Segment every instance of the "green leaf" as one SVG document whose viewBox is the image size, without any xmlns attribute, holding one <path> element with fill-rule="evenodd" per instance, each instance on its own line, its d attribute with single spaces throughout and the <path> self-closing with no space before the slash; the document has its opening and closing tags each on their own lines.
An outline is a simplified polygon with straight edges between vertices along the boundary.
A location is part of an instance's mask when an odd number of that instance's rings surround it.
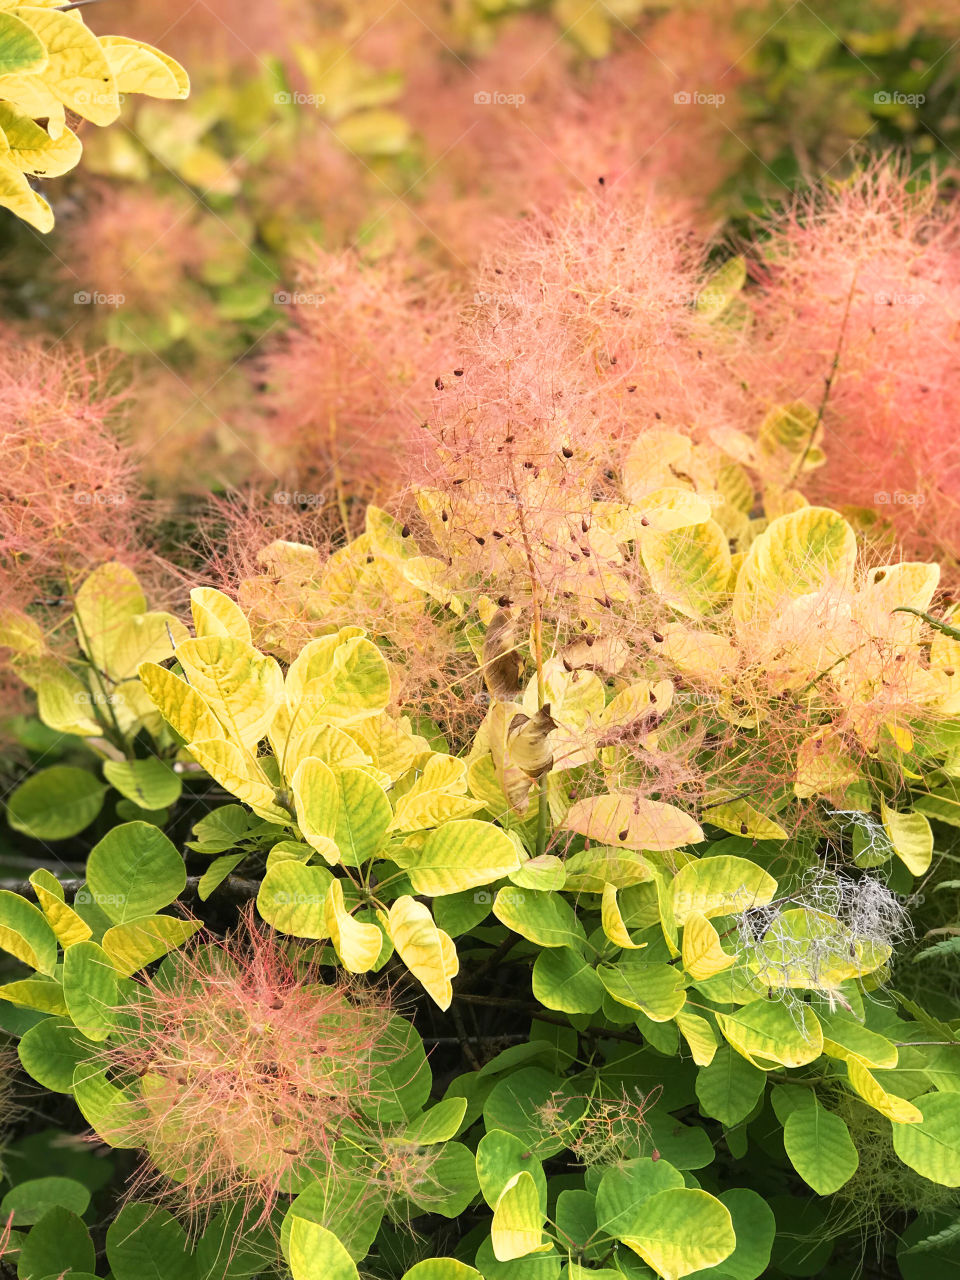
<svg viewBox="0 0 960 1280">
<path fill-rule="evenodd" d="M 569 1128 L 582 1117 L 587 1107 L 586 1099 L 565 1095 L 563 1078 L 537 1067 L 525 1067 L 498 1081 L 486 1099 L 483 1112 L 487 1132 L 498 1129 L 515 1136 L 535 1158 L 544 1159 L 561 1151 L 567 1146 L 570 1135 Z M 539 1117 L 542 1111 L 550 1114 L 549 1122 Z"/>
<path fill-rule="evenodd" d="M 730 1211 L 716 1198 L 704 1191 L 686 1188 L 670 1188 L 657 1193 L 645 1202 L 645 1214 L 623 1241 L 665 1280 L 675 1280 L 721 1262 L 734 1251 L 736 1243 Z"/>
<path fill-rule="evenodd" d="M 918 1123 L 893 1123 L 893 1146 L 899 1158 L 912 1169 L 934 1182 L 947 1187 L 960 1187 L 960 1093 L 933 1093 L 914 1100 L 924 1118 Z"/>
<path fill-rule="evenodd" d="M 532 987 L 535 998 L 548 1009 L 571 1013 L 595 1013 L 602 1006 L 604 987 L 597 974 L 580 953 L 568 947 L 542 951 L 535 961 L 532 974 Z"/>
<path fill-rule="evenodd" d="M 56 936 L 41 911 L 19 895 L 7 890 L 0 890 L 0 947 L 37 971 L 49 976 L 54 975 L 58 954 L 58 946 Z"/>
<path fill-rule="evenodd" d="M 87 885 L 95 901 L 115 924 L 120 924 L 153 914 L 173 902 L 186 887 L 186 873 L 183 859 L 171 841 L 154 825 L 143 822 L 131 822 L 114 828 L 91 850 L 87 864 Z"/>
<path fill-rule="evenodd" d="M 294 1200 L 282 1222 L 280 1242 L 285 1255 L 288 1251 L 290 1230 L 296 1218 L 302 1218 L 335 1231 L 341 1244 L 357 1263 L 366 1257 L 381 1226 L 387 1199 L 386 1189 L 370 1185 L 371 1163 L 367 1153 L 344 1141 L 333 1143 L 330 1159 L 314 1181 L 310 1182 Z"/>
<path fill-rule="evenodd" d="M 63 968 L 63 981 L 64 995 L 70 1016 L 77 1028 L 92 1041 L 104 1041 L 114 1029 L 117 1009 L 120 1003 L 119 976 L 104 948 L 90 941 L 76 943 L 65 954 Z"/>
<path fill-rule="evenodd" d="M 720 1044 L 709 1066 L 699 1068 L 696 1085 L 696 1093 L 703 1113 L 719 1120 L 727 1127 L 737 1125 L 753 1111 L 765 1088 L 766 1074 L 748 1061 L 727 1044 Z"/>
<path fill-rule="evenodd" d="M 38 840 L 62 840 L 74 836 L 88 826 L 100 812 L 107 786 L 88 770 L 66 765 L 56 765 L 31 775 L 10 794 L 7 807 L 8 819 L 13 828 Z"/>
<path fill-rule="evenodd" d="M 840 1116 L 823 1108 L 812 1091 L 804 1091 L 802 1098 L 786 1119 L 783 1136 L 786 1152 L 796 1171 L 818 1195 L 827 1195 L 839 1189 L 853 1176 L 859 1164 L 859 1156 L 845 1123 Z"/>
<path fill-rule="evenodd" d="M 641 957 L 625 956 L 615 965 L 600 965 L 597 973 L 604 988 L 613 999 L 627 1007 L 639 1011 L 655 1022 L 669 1022 L 682 1008 L 686 1000 L 683 971 L 671 965 L 645 962 Z"/>
<path fill-rule="evenodd" d="M 95 1045 L 80 1033 L 72 1023 L 48 1017 L 25 1032 L 18 1045 L 18 1053 L 22 1065 L 30 1076 L 49 1091 L 67 1094 L 72 1093 L 74 1076 L 78 1064 L 86 1058 Z"/>
<path fill-rule="evenodd" d="M 434 1213 L 449 1218 L 457 1218 L 478 1195 L 478 1186 L 474 1153 L 464 1144 L 457 1142 L 446 1142 L 438 1150 L 427 1168 L 425 1179 L 410 1192 L 410 1200 L 427 1213 Z"/>
<path fill-rule="evenodd" d="M 10 13 L 1 13 L 0 18 L 0 75 L 11 75 L 42 71 L 48 61 L 46 48 L 28 23 Z"/>
<path fill-rule="evenodd" d="M 302 1218 L 294 1218 L 290 1231 L 289 1250 L 289 1259 L 293 1280 L 359 1280 L 359 1273 L 351 1257 L 335 1235 L 324 1227 Z"/>
<path fill-rule="evenodd" d="M 372 1069 L 359 1105 L 366 1116 L 383 1122 L 408 1121 L 422 1109 L 430 1094 L 432 1077 L 420 1035 L 410 1023 L 395 1015 L 382 1031 L 370 1054 Z"/>
<path fill-rule="evenodd" d="M 17 1263 L 18 1280 L 50 1280 L 65 1273 L 72 1277 L 76 1272 L 93 1274 L 96 1266 L 96 1251 L 88 1230 L 77 1213 L 61 1205 L 54 1205 L 38 1220 L 23 1243 Z"/>
<path fill-rule="evenodd" d="M 196 1280 L 196 1266 L 184 1231 L 173 1216 L 161 1208 L 141 1203 L 129 1203 L 123 1207 L 108 1229 L 106 1235 L 107 1257 L 115 1280 Z"/>
<path fill-rule="evenodd" d="M 572 907 L 558 893 L 507 887 L 500 889 L 493 904 L 493 914 L 507 927 L 537 945 L 548 948 L 565 947 L 581 950 L 586 942 L 586 934 Z"/>
<path fill-rule="evenodd" d="M 429 833 L 420 850 L 405 848 L 397 857 L 398 864 L 404 868 L 417 894 L 438 896 L 480 887 L 509 874 L 520 866 L 521 860 L 517 847 L 503 831 L 491 823 L 469 818 L 449 821 Z"/>
<path fill-rule="evenodd" d="M 180 797 L 182 790 L 182 779 L 165 762 L 154 756 L 145 759 L 105 762 L 103 768 L 104 775 L 108 782 L 126 798 L 143 809 L 150 810 L 159 810 L 174 804 Z"/>
<path fill-rule="evenodd" d="M 0 1205 L 0 1216 L 5 1221 L 13 1214 L 12 1225 L 16 1227 L 38 1223 L 52 1208 L 59 1207 L 81 1216 L 90 1204 L 91 1193 L 82 1183 L 70 1178 L 52 1176 L 21 1182 L 6 1193 Z"/>
</svg>

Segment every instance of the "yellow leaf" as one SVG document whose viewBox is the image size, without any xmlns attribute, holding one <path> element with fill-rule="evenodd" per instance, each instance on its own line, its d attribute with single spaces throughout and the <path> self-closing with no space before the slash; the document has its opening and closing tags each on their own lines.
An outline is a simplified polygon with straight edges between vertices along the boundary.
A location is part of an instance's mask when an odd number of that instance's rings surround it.
<svg viewBox="0 0 960 1280">
<path fill-rule="evenodd" d="M 777 1064 L 789 1067 L 798 1067 L 814 1061 L 823 1051 L 822 1029 L 811 1008 L 803 1004 L 789 1008 L 784 1003 L 760 999 L 747 1004 L 731 1014 L 715 1013 L 721 1032 L 737 1052 L 760 1069 L 769 1070 Z"/>
<path fill-rule="evenodd" d="M 673 806 L 623 792 L 613 792 L 606 795 L 586 798 L 572 805 L 563 823 L 564 829 L 575 831 L 601 843 L 640 850 L 663 851 L 703 841 L 703 833 L 698 824 L 681 810 Z"/>
<path fill-rule="evenodd" d="M 145 612 L 122 622 L 114 632 L 104 639 L 105 658 L 103 668 L 114 681 L 124 681 L 133 678 L 142 663 L 159 663 L 172 657 L 176 646 L 189 638 L 189 632 L 177 618 L 166 612 Z"/>
<path fill-rule="evenodd" d="M 340 852 L 334 840 L 339 806 L 339 789 L 333 772 L 322 760 L 309 756 L 299 764 L 291 782 L 298 824 L 305 840 L 322 855 L 331 866 L 340 861 Z"/>
<path fill-rule="evenodd" d="M 66 107 L 95 124 L 106 125 L 116 120 L 120 112 L 118 92 L 111 68 L 96 36 L 73 13 L 26 5 L 12 11 L 26 21 L 47 48 L 48 62 L 40 76 L 45 85 Z"/>
<path fill-rule="evenodd" d="M 0 101 L 0 137 L 5 138 L 6 145 L 0 158 L 11 163 L 23 173 L 48 178 L 62 175 L 75 167 L 81 157 L 82 147 L 79 139 L 70 129 L 65 129 L 55 138 L 26 114 L 8 102 Z"/>
<path fill-rule="evenodd" d="M 685 615 L 694 618 L 710 612 L 721 602 L 727 591 L 731 569 L 731 559 L 727 536 L 715 521 L 708 519 L 693 526 L 665 533 L 645 532 L 640 541 L 641 555 L 652 585 L 663 601 Z"/>
<path fill-rule="evenodd" d="M 499 1262 L 505 1262 L 552 1249 L 552 1241 L 543 1242 L 544 1213 L 540 1201 L 540 1194 L 533 1177 L 526 1169 L 509 1179 L 498 1197 L 491 1225 L 491 1240 L 495 1257 Z"/>
<path fill-rule="evenodd" d="M 119 36 L 105 36 L 100 38 L 100 45 L 105 54 L 120 93 L 140 93 L 159 99 L 184 99 L 189 96 L 190 84 L 186 71 L 169 56 L 145 43 Z"/>
<path fill-rule="evenodd" d="M 724 952 L 719 935 L 711 923 L 699 913 L 693 912 L 687 916 L 683 932 L 681 954 L 683 967 L 695 981 L 709 978 L 733 965 L 737 957 Z"/>
<path fill-rule="evenodd" d="M 23 173 L 6 157 L 0 155 L 0 205 L 9 209 L 17 216 L 39 231 L 45 233 L 49 232 L 54 224 L 53 213 L 46 201 L 32 189 Z"/>
<path fill-rule="evenodd" d="M 378 958 L 384 942 L 383 934 L 375 924 L 361 922 L 354 919 L 345 906 L 342 887 L 339 881 L 334 879 L 329 888 L 324 908 L 326 925 L 333 945 L 345 968 L 352 973 L 366 973 L 373 967 Z"/>
<path fill-rule="evenodd" d="M 250 645 L 252 639 L 248 621 L 239 606 L 225 594 L 213 588 L 197 587 L 190 591 L 191 610 L 197 637 L 214 636 L 232 637 Z"/>
<path fill-rule="evenodd" d="M 706 807 L 703 815 L 709 823 L 733 834 L 749 837 L 755 840 L 783 840 L 788 838 L 788 833 L 774 820 L 763 815 L 746 800 L 733 798 L 720 804 L 712 804 Z"/>
<path fill-rule="evenodd" d="M 441 1009 L 447 1009 L 452 1001 L 452 979 L 458 971 L 459 965 L 454 943 L 447 934 L 437 927 L 429 910 L 425 905 L 408 896 L 402 896 L 391 905 L 386 923 L 387 932 L 402 960 Z"/>
<path fill-rule="evenodd" d="M 43 868 L 31 873 L 30 882 L 34 888 L 39 906 L 55 934 L 61 946 L 65 949 L 77 942 L 85 941 L 92 937 L 92 929 L 64 900 L 64 891 L 57 878 Z"/>
<path fill-rule="evenodd" d="M 877 1111 L 895 1123 L 917 1123 L 923 1120 L 921 1112 L 914 1104 L 905 1099 L 887 1092 L 879 1083 L 874 1075 L 857 1058 L 849 1057 L 846 1062 L 849 1082 L 856 1093 Z"/>
<path fill-rule="evenodd" d="M 708 1066 L 712 1061 L 717 1048 L 717 1039 L 710 1024 L 704 1017 L 683 1009 L 674 1017 L 680 1031 L 689 1045 L 694 1062 L 699 1066 Z"/>
<path fill-rule="evenodd" d="M 617 899 L 617 890 L 615 885 L 608 883 L 603 885 L 601 908 L 601 921 L 603 930 L 608 939 L 616 945 L 626 949 L 642 949 L 647 943 L 635 943 L 631 938 L 622 918 Z"/>
<path fill-rule="evenodd" d="M 283 697 L 283 676 L 276 660 L 261 653 L 250 645 L 234 637 L 210 635 L 185 641 L 177 646 L 176 655 L 190 684 L 203 698 L 235 741 L 246 749 L 254 748 L 264 736 Z"/>
<path fill-rule="evenodd" d="M 890 809 L 881 797 L 881 816 L 884 828 L 897 855 L 915 877 L 922 875 L 928 870 L 932 860 L 934 843 L 932 829 L 928 820 L 924 815 L 917 813 L 900 814 Z"/>
<path fill-rule="evenodd" d="M 220 739 L 189 743 L 189 751 L 194 758 L 220 785 L 246 803 L 264 820 L 288 824 L 292 816 L 276 803 L 276 791 L 258 765 L 255 757 L 244 751 L 234 743 Z"/>
<path fill-rule="evenodd" d="M 209 706 L 197 692 L 181 678 L 155 663 L 147 662 L 138 669 L 139 678 L 145 690 L 164 718 L 185 742 L 208 741 L 226 737 L 225 731 Z"/>
<path fill-rule="evenodd" d="M 114 966 L 122 975 L 129 976 L 181 946 L 201 928 L 201 923 L 164 915 L 156 915 L 113 926 L 103 936 L 102 945 Z"/>
<path fill-rule="evenodd" d="M 138 580 L 132 571 L 118 562 L 107 562 L 88 575 L 76 593 L 74 619 L 81 647 L 94 664 L 102 670 L 109 670 L 108 660 L 112 645 L 122 626 L 129 620 L 145 613 L 147 609 L 147 602 Z"/>
<path fill-rule="evenodd" d="M 808 798 L 815 795 L 839 796 L 860 777 L 859 768 L 847 749 L 841 734 L 829 726 L 825 726 L 803 741 L 798 750 L 794 793 L 800 798 Z"/>
</svg>

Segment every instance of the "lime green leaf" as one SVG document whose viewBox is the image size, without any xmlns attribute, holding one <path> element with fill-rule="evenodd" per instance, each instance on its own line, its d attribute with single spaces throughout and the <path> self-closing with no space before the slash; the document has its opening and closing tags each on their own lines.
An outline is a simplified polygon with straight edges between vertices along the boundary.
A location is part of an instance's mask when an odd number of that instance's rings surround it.
<svg viewBox="0 0 960 1280">
<path fill-rule="evenodd" d="M 859 1156 L 843 1118 L 821 1107 L 814 1092 L 806 1091 L 802 1099 L 786 1119 L 783 1135 L 786 1152 L 795 1169 L 809 1186 L 819 1195 L 831 1194 L 850 1180 L 859 1165 Z"/>
<path fill-rule="evenodd" d="M 17 1273 L 21 1280 L 43 1280 L 63 1274 L 72 1278 L 94 1275 L 96 1266 L 96 1250 L 87 1228 L 77 1213 L 61 1205 L 55 1205 L 46 1211 L 23 1242 L 17 1262 Z"/>
<path fill-rule="evenodd" d="M 96 1046 L 77 1031 L 72 1022 L 49 1017 L 26 1031 L 19 1041 L 18 1051 L 21 1064 L 31 1077 L 49 1091 L 67 1094 L 72 1093 L 74 1076 L 78 1066 Z"/>
<path fill-rule="evenodd" d="M 451 1258 L 434 1258 L 417 1263 L 413 1268 L 404 1273 L 402 1280 L 483 1280 L 482 1275 L 471 1266 Z"/>
<path fill-rule="evenodd" d="M 52 928 L 38 908 L 15 893 L 0 889 L 0 947 L 35 970 L 52 977 L 55 971 L 58 952 L 57 939 Z"/>
<path fill-rule="evenodd" d="M 463 1097 L 450 1097 L 434 1105 L 430 1110 L 415 1118 L 403 1133 L 401 1140 L 422 1145 L 430 1145 L 449 1140 L 455 1137 L 463 1120 L 467 1107 L 467 1099 Z"/>
<path fill-rule="evenodd" d="M 191 612 L 197 637 L 216 636 L 231 637 L 247 644 L 252 642 L 249 624 L 243 612 L 235 602 L 222 592 L 210 587 L 196 587 L 190 591 Z M 109 45 L 113 45 L 119 38 L 106 38 Z"/>
<path fill-rule="evenodd" d="M 716 1034 L 708 1021 L 699 1015 L 684 1009 L 676 1015 L 675 1020 L 678 1028 L 689 1046 L 694 1062 L 701 1067 L 710 1065 L 716 1054 L 718 1047 Z"/>
<path fill-rule="evenodd" d="M 773 520 L 751 544 L 738 572 L 733 606 L 735 619 L 741 629 L 763 628 L 770 617 L 789 599 L 824 590 L 831 582 L 842 588 L 852 587 L 857 551 L 857 540 L 853 529 L 837 512 L 821 507 L 805 507 Z"/>
<path fill-rule="evenodd" d="M 640 540 L 641 555 L 653 587 L 664 602 L 688 617 L 699 617 L 712 611 L 722 600 L 728 588 L 731 571 L 731 557 L 727 535 L 713 519 L 669 532 L 645 530 Z"/>
<path fill-rule="evenodd" d="M 192 937 L 201 927 L 200 923 L 164 915 L 154 915 L 133 920 L 127 923 L 115 925 L 104 933 L 102 944 L 104 950 L 119 973 L 126 976 L 131 975 L 180 946 Z"/>
<path fill-rule="evenodd" d="M 297 861 L 285 861 L 272 864 L 261 883 L 257 898 L 257 908 L 262 918 L 280 932 L 296 938 L 326 939 L 329 935 L 324 905 L 334 876 L 324 867 L 307 865 Z"/>
<path fill-rule="evenodd" d="M 63 967 L 63 990 L 68 1012 L 76 1027 L 91 1040 L 103 1041 L 112 1033 L 120 1000 L 119 976 L 108 955 L 101 947 L 89 940 L 75 944 L 65 953 Z"/>
<path fill-rule="evenodd" d="M 541 1205 L 545 1210 L 547 1202 L 547 1183 L 541 1162 L 529 1149 L 527 1144 L 521 1137 L 501 1129 L 491 1128 L 488 1123 L 486 1132 L 477 1147 L 476 1160 L 476 1170 L 482 1195 L 489 1206 L 494 1209 L 500 1197 L 506 1187 L 516 1175 L 525 1170 L 532 1176 L 537 1187 Z"/>
<path fill-rule="evenodd" d="M 357 1268 L 348 1252 L 333 1233 L 321 1225 L 295 1216 L 291 1225 L 288 1249 L 289 1262 L 294 1280 L 360 1280 Z"/>
<path fill-rule="evenodd" d="M 20 980 L 0 985 L 0 998 L 12 1004 L 57 1016 L 68 1014 L 61 984 L 53 979 L 38 977 Z"/>
<path fill-rule="evenodd" d="M 934 842 L 933 833 L 928 819 L 922 814 L 916 812 L 903 814 L 894 812 L 881 797 L 881 815 L 884 827 L 896 854 L 914 876 L 924 875 L 932 861 Z"/>
<path fill-rule="evenodd" d="M 552 1243 L 543 1241 L 544 1211 L 541 1207 L 539 1193 L 533 1177 L 529 1172 L 523 1171 L 512 1176 L 498 1198 L 491 1226 L 491 1237 L 495 1256 L 500 1261 L 508 1261 L 552 1248 Z"/>
<path fill-rule="evenodd" d="M 12 792 L 7 803 L 8 821 L 13 828 L 33 838 L 44 840 L 62 840 L 77 834 L 89 825 L 100 811 L 107 788 L 94 774 L 84 769 L 66 765 L 55 765 L 31 775 Z"/>
<path fill-rule="evenodd" d="M 670 1188 L 659 1192 L 646 1201 L 642 1223 L 633 1224 L 631 1235 L 623 1237 L 625 1243 L 665 1280 L 676 1280 L 704 1268 L 718 1265 L 734 1251 L 736 1241 L 730 1211 L 716 1198 L 704 1191 L 686 1188 Z"/>
<path fill-rule="evenodd" d="M 8 12 L 0 13 L 0 76 L 42 71 L 48 62 L 47 53 L 44 44 L 27 22 Z"/>
<path fill-rule="evenodd" d="M 490 823 L 475 819 L 460 819 L 447 822 L 430 832 L 419 849 L 405 848 L 397 854 L 397 863 L 405 869 L 416 892 L 433 896 L 449 894 L 485 885 L 510 873 L 522 864 L 516 844 L 502 830 Z"/>
<path fill-rule="evenodd" d="M 305 840 L 324 857 L 331 866 L 340 860 L 340 852 L 334 841 L 340 800 L 340 793 L 334 773 L 321 759 L 309 757 L 300 762 L 291 781 L 291 787 L 295 804 L 298 824 Z"/>
<path fill-rule="evenodd" d="M 125 797 L 141 808 L 151 810 L 163 809 L 173 804 L 179 799 L 182 789 L 182 779 L 163 761 L 154 756 L 143 759 L 105 762 L 103 767 L 104 775 L 108 782 Z"/>
<path fill-rule="evenodd" d="M 91 850 L 87 865 L 87 884 L 97 903 L 111 920 L 119 925 L 154 913 L 173 902 L 186 887 L 186 873 L 183 859 L 169 839 L 154 825 L 138 821 L 115 827 Z"/>
<path fill-rule="evenodd" d="M 776 1217 L 764 1198 L 753 1190 L 742 1188 L 735 1188 L 720 1194 L 719 1199 L 731 1213 L 736 1240 L 736 1250 L 719 1265 L 719 1274 L 726 1280 L 756 1280 L 766 1274 L 777 1229 Z M 712 1274 L 709 1270 L 703 1273 L 704 1279 Z"/>
<path fill-rule="evenodd" d="M 731 1014 L 716 1014 L 718 1025 L 726 1038 L 746 1059 L 764 1070 L 777 1064 L 789 1067 L 801 1066 L 815 1060 L 823 1052 L 823 1038 L 821 1028 L 812 1009 L 803 1004 L 789 1008 L 784 1003 L 762 999 L 750 1003 Z"/>
<path fill-rule="evenodd" d="M 333 838 L 340 852 L 343 864 L 352 867 L 359 867 L 375 855 L 381 847 L 392 817 L 389 799 L 382 786 L 361 768 L 343 768 L 338 770 L 339 802 Z"/>
<path fill-rule="evenodd" d="M 721 915 L 735 914 L 770 902 L 777 893 L 777 882 L 759 866 L 747 859 L 728 855 L 719 855 L 688 863 L 682 867 L 673 881 L 673 912 L 678 925 L 683 926 L 692 915 L 696 914 L 708 919 Z"/>
<path fill-rule="evenodd" d="M 578 949 L 586 943 L 586 934 L 572 907 L 557 893 L 503 888 L 498 893 L 493 905 L 493 914 L 507 927 L 537 945 L 550 948 L 568 946 Z"/>
<path fill-rule="evenodd" d="M 566 947 L 560 949 L 542 951 L 535 961 L 532 976 L 533 995 L 545 1008 L 570 1013 L 594 1013 L 601 1008 L 604 988 L 599 977 L 579 951 Z"/>
<path fill-rule="evenodd" d="M 893 1146 L 899 1158 L 913 1170 L 937 1184 L 949 1187 L 960 1187 L 960 1093 L 932 1093 L 918 1099 L 917 1104 L 922 1114 L 922 1120 L 912 1124 L 893 1123 Z"/>
<path fill-rule="evenodd" d="M 641 1223 L 646 1215 L 645 1202 L 661 1191 L 685 1186 L 683 1174 L 667 1160 L 641 1157 L 606 1170 L 601 1177 L 596 1197 L 597 1225 L 606 1233 L 619 1237 L 631 1234 L 633 1227 Z"/>
<path fill-rule="evenodd" d="M 674 1018 L 685 1004 L 684 974 L 672 965 L 647 962 L 641 957 L 625 956 L 615 965 L 601 965 L 596 972 L 609 995 L 620 1004 L 643 1013 L 654 1022 L 667 1022 Z"/>
</svg>

